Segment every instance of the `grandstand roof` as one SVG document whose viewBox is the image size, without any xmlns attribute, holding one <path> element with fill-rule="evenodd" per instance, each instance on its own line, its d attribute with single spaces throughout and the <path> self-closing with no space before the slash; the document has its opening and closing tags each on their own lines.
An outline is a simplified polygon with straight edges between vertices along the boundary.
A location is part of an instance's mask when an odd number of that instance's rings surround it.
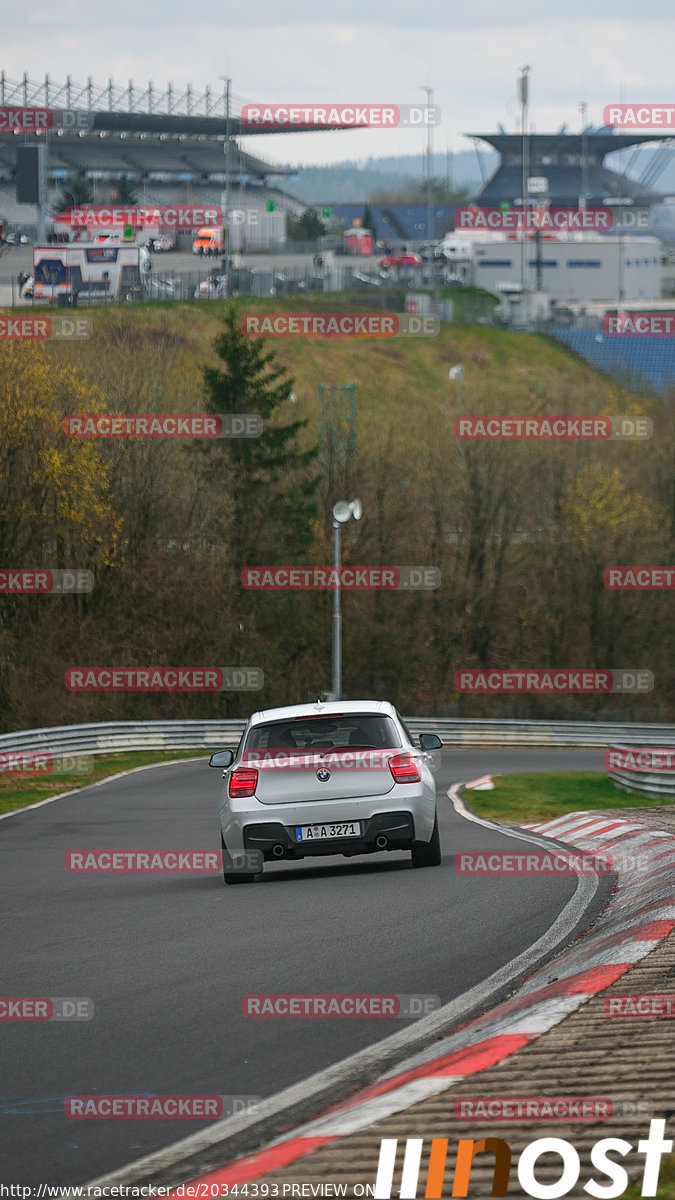
<svg viewBox="0 0 675 1200">
<path fill-rule="evenodd" d="M 527 134 L 528 175 L 546 178 L 548 187 L 546 198 L 554 205 L 574 205 L 584 193 L 587 203 L 593 205 L 627 202 L 649 206 L 657 203 L 664 197 L 650 186 L 661 172 L 675 140 L 670 134 L 651 133 L 647 134 L 617 133 L 607 126 L 600 129 L 589 127 L 580 133 Z M 475 140 L 487 142 L 501 154 L 501 161 L 497 169 L 474 197 L 480 204 L 512 203 L 522 195 L 522 133 L 509 134 L 502 130 L 497 133 L 468 134 Z M 604 159 L 609 154 L 651 143 L 660 143 L 660 150 L 650 159 L 639 180 L 604 166 Z"/>
<path fill-rule="evenodd" d="M 635 134 L 614 132 L 610 126 L 599 129 L 590 128 L 580 133 L 559 132 L 547 134 L 531 133 L 527 135 L 530 157 L 534 161 L 544 155 L 559 153 L 597 155 L 602 159 L 609 153 L 618 151 L 635 145 L 672 139 L 672 134 L 666 133 Z M 501 130 L 497 133 L 473 133 L 464 135 L 486 141 L 502 154 L 520 151 L 522 143 L 522 133 L 509 134 Z"/>
<path fill-rule="evenodd" d="M 137 133 L 218 137 L 285 133 L 334 131 L 342 127 L 295 123 L 287 127 L 243 125 L 240 116 L 246 98 L 231 93 L 229 97 L 226 88 L 214 89 L 205 84 L 203 91 L 195 91 L 190 84 L 176 90 L 171 82 L 157 89 L 150 80 L 144 88 L 137 88 L 131 79 L 126 87 L 117 86 L 111 78 L 106 85 L 98 85 L 89 77 L 86 85 L 75 83 L 69 75 L 64 83 L 54 82 L 48 75 L 41 81 L 30 80 L 25 72 L 21 80 L 11 80 L 0 70 L 0 105 L 49 108 L 85 112 L 91 115 L 90 129 L 96 132 L 121 133 Z"/>
<path fill-rule="evenodd" d="M 81 171 L 93 178 L 115 178 L 124 173 L 137 180 L 172 182 L 225 178 L 224 144 L 230 138 L 228 179 L 263 184 L 269 178 L 295 175 L 294 169 L 275 166 L 241 150 L 235 140 L 238 136 L 287 132 L 284 128 L 273 129 L 242 126 L 241 113 L 244 98 L 228 93 L 226 88 L 194 90 L 191 84 L 177 90 L 171 83 L 157 89 L 150 81 L 143 89 L 130 82 L 124 88 L 109 80 L 106 86 L 97 85 L 89 76 L 86 85 L 75 83 L 69 75 L 64 82 L 55 82 L 47 76 L 41 81 L 30 80 L 26 72 L 21 80 L 12 80 L 0 71 L 0 105 L 53 109 L 55 126 L 48 135 L 47 175 L 51 181 Z M 4 130 L 0 132 L 0 181 L 14 178 L 16 133 Z M 55 127 L 62 112 L 87 113 L 86 129 L 75 132 Z M 20 132 L 23 143 L 45 136 L 45 132 Z M 317 127 L 297 123 L 288 131 L 303 132 Z"/>
</svg>

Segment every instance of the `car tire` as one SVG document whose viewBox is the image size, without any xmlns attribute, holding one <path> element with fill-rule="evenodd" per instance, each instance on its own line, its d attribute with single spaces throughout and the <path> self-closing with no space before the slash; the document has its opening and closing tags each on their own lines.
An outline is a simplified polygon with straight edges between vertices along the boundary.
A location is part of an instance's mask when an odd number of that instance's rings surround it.
<svg viewBox="0 0 675 1200">
<path fill-rule="evenodd" d="M 224 869 L 223 873 L 224 883 L 227 885 L 231 885 L 253 883 L 256 877 L 252 874 L 237 872 L 230 872 Z"/>
<path fill-rule="evenodd" d="M 437 816 L 436 814 L 431 838 L 429 842 L 418 842 L 413 845 L 411 852 L 412 864 L 414 868 L 420 868 L 441 865 L 442 858 Z"/>
<path fill-rule="evenodd" d="M 253 883 L 255 879 L 255 874 L 251 873 L 244 873 L 238 870 L 228 869 L 225 865 L 225 855 L 226 847 L 221 833 L 221 846 L 223 854 L 223 877 L 225 885 L 232 885 L 248 883 Z"/>
</svg>

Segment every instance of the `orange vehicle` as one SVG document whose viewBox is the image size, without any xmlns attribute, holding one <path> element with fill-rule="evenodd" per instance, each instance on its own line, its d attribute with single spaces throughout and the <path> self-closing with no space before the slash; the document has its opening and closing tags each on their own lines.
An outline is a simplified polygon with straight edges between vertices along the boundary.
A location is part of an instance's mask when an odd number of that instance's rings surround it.
<svg viewBox="0 0 675 1200">
<path fill-rule="evenodd" d="M 225 248 L 225 241 L 224 230 L 220 227 L 214 226 L 210 226 L 199 229 L 193 243 L 192 252 L 201 255 L 223 255 Z"/>
</svg>

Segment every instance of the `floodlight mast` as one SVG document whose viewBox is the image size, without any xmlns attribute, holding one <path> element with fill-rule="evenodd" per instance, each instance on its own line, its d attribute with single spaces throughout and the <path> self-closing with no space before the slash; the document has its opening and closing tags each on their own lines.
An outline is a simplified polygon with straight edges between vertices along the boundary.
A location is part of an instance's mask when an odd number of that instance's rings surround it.
<svg viewBox="0 0 675 1200">
<path fill-rule="evenodd" d="M 529 157 L 528 132 L 527 128 L 530 66 L 526 65 L 521 68 L 518 80 L 519 97 L 521 105 L 521 124 L 522 146 L 521 179 L 521 218 L 522 222 L 521 231 L 521 315 L 523 311 L 523 304 L 522 297 L 527 290 L 526 281 L 526 244 L 527 214 L 529 207 Z"/>
<path fill-rule="evenodd" d="M 429 272 L 428 277 L 430 283 L 433 275 L 433 254 L 431 246 L 433 238 L 432 178 L 433 142 L 433 127 L 431 119 L 431 110 L 433 106 L 433 88 L 423 85 L 421 89 L 427 93 L 427 109 L 426 113 L 427 125 L 426 172 L 427 231 L 427 239 Z"/>
<path fill-rule="evenodd" d="M 333 590 L 332 629 L 332 700 L 341 700 L 342 680 L 342 627 L 340 573 L 341 566 L 340 543 L 340 526 L 352 517 L 358 521 L 362 515 L 362 506 L 360 500 L 356 499 L 349 502 L 339 501 L 334 504 L 332 512 L 333 518 L 333 565 L 336 572 L 336 585 Z"/>
<path fill-rule="evenodd" d="M 223 224 L 225 240 L 224 264 L 226 279 L 226 295 L 231 296 L 230 275 L 230 264 L 231 260 L 230 243 L 229 204 L 230 147 L 231 143 L 230 132 L 230 102 L 231 78 L 223 76 L 219 76 L 226 84 L 225 98 L 226 102 L 226 134 L 224 146 L 225 162 L 225 201 L 223 217 Z"/>
</svg>

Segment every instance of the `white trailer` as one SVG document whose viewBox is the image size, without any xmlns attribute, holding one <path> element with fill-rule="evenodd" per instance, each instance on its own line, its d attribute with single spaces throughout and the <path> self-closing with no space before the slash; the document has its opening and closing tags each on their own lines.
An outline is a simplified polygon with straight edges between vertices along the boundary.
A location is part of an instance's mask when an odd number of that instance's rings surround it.
<svg viewBox="0 0 675 1200">
<path fill-rule="evenodd" d="M 80 242 L 75 244 L 55 244 L 34 246 L 33 253 L 34 298 L 60 305 L 75 305 L 80 297 L 89 300 L 122 300 L 142 298 L 146 293 L 151 265 L 148 250 L 138 245 Z"/>
</svg>

